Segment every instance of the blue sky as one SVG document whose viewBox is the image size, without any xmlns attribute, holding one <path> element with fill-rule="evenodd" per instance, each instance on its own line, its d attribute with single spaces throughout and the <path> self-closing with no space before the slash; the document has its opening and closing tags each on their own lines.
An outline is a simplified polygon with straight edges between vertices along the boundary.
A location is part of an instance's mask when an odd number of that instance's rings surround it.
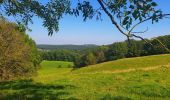
<svg viewBox="0 0 170 100">
<path fill-rule="evenodd" d="M 32 32 L 27 32 L 31 38 L 33 38 L 36 42 L 38 44 L 60 44 L 58 45 L 65 44 L 95 44 L 99 45 L 110 44 L 114 42 L 121 41 L 125 40 L 127 38 L 121 34 L 120 33 L 111 23 L 111 22 L 108 17 L 104 14 L 102 14 L 102 17 L 103 21 L 96 21 L 95 19 L 84 22 L 83 21 L 81 17 L 77 17 L 77 18 L 70 16 L 63 16 L 63 18 L 60 22 L 60 26 L 59 24 L 60 29 L 59 32 L 55 33 L 51 36 L 48 36 L 48 34 L 47 30 L 43 27 L 42 26 L 42 22 L 38 18 L 34 18 L 33 20 L 34 22 L 35 23 L 29 26 L 32 30 Z M 162 35 L 170 34 L 170 19 L 165 19 L 155 24 L 151 24 L 151 22 L 148 22 L 143 24 L 139 27 L 137 27 L 137 30 L 142 31 L 140 30 L 144 30 L 148 27 L 149 29 L 150 30 L 145 33 L 140 35 L 146 38 L 150 38 Z M 166 13 L 170 13 L 170 1 L 168 0 L 155 0 L 158 4 L 159 5 L 158 8 L 160 8 Z M 93 2 L 94 4 L 96 3 L 94 2 Z"/>
</svg>

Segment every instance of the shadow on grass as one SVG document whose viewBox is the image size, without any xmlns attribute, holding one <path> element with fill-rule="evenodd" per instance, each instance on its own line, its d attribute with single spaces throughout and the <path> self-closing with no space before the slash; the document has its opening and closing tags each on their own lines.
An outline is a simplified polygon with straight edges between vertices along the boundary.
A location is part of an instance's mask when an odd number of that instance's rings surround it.
<svg viewBox="0 0 170 100">
<path fill-rule="evenodd" d="M 106 95 L 102 98 L 99 100 L 133 100 L 131 98 L 124 96 L 113 96 L 109 94 Z"/>
<path fill-rule="evenodd" d="M 72 89 L 76 88 L 75 86 L 71 85 L 56 85 L 46 84 L 36 83 L 31 80 L 21 80 L 19 81 L 2 82 L 0 82 L 0 100 L 45 100 L 60 100 L 62 96 L 63 97 L 69 97 L 69 93 L 65 91 L 67 90 L 65 89 Z M 76 100 L 76 98 L 72 97 L 71 98 L 67 98 L 67 99 Z"/>
</svg>

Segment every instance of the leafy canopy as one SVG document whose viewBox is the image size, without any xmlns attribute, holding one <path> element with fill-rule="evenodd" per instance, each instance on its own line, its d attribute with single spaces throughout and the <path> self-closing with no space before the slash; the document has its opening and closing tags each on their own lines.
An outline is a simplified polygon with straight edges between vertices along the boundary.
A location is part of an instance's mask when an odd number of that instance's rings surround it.
<svg viewBox="0 0 170 100">
<path fill-rule="evenodd" d="M 123 34 L 128 37 L 134 37 L 143 39 L 140 37 L 135 35 L 133 31 L 135 27 L 144 22 L 150 20 L 153 22 L 151 23 L 157 22 L 166 16 L 169 16 L 170 14 L 162 14 L 164 13 L 160 9 L 156 9 L 157 3 L 152 0 L 92 0 L 47 0 L 47 3 L 43 3 L 39 0 L 0 0 L 0 8 L 1 8 L 0 12 L 1 16 L 13 16 L 20 25 L 27 26 L 30 21 L 32 24 L 32 19 L 35 15 L 36 16 L 43 20 L 43 26 L 47 28 L 49 33 L 47 34 L 52 35 L 54 31 L 58 32 L 59 28 L 59 20 L 62 18 L 63 14 L 67 14 L 75 16 L 82 16 L 83 20 L 86 21 L 87 19 L 91 19 L 95 17 L 97 19 L 102 19 L 101 16 L 103 13 L 107 14 L 114 26 Z"/>
</svg>

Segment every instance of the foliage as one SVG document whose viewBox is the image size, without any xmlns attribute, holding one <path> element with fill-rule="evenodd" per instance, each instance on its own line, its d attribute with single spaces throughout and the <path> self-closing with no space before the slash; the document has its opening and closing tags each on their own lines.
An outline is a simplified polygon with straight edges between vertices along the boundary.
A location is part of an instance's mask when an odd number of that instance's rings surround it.
<svg viewBox="0 0 170 100">
<path fill-rule="evenodd" d="M 42 2 L 37 0 L 1 0 L 0 5 L 0 6 L 2 10 L 0 13 L 3 16 L 13 16 L 17 19 L 21 19 L 16 21 L 21 25 L 26 26 L 27 26 L 28 22 L 32 22 L 32 17 L 37 16 L 43 20 L 43 26 L 47 28 L 49 33 L 49 35 L 53 35 L 53 31 L 58 31 L 59 28 L 58 23 L 59 25 L 59 21 L 63 16 L 63 14 L 67 14 L 72 15 L 77 17 L 82 15 L 84 22 L 88 19 L 93 19 L 91 18 L 96 17 L 97 19 L 101 19 L 101 14 L 105 13 L 106 14 L 107 14 L 114 26 L 123 34 L 129 38 L 133 37 L 142 39 L 140 38 L 142 37 L 134 35 L 133 32 L 135 27 L 144 22 L 150 20 L 153 22 L 157 22 L 161 19 L 165 17 L 170 15 L 170 14 L 164 14 L 160 9 L 156 9 L 157 5 L 157 3 L 152 0 L 98 0 L 92 2 L 96 3 L 93 3 L 89 0 L 71 0 L 73 1 L 67 0 L 47 0 L 46 2 Z M 100 5 L 96 5 L 97 2 Z"/>
<path fill-rule="evenodd" d="M 53 31 L 58 31 L 59 28 L 58 27 L 59 21 L 62 17 L 63 13 L 69 13 L 70 11 L 70 1 L 68 0 L 49 0 L 49 2 L 45 4 L 43 4 L 39 1 L 35 0 L 1 0 L 0 5 L 1 9 L 3 9 L 3 12 L 0 12 L 1 15 L 3 16 L 7 15 L 8 16 L 12 16 L 17 19 L 18 24 L 23 26 L 27 26 L 30 21 L 32 24 L 32 18 L 33 16 L 37 16 L 43 20 L 43 26 L 47 28 L 50 36 L 51 34 L 52 36 Z"/>
<path fill-rule="evenodd" d="M 64 49 L 71 50 L 81 50 L 95 48 L 98 46 L 96 45 L 91 44 L 87 44 L 85 45 L 37 45 L 37 49 L 38 48 L 41 50 L 64 50 L 62 49 L 66 50 Z"/>
<path fill-rule="evenodd" d="M 36 71 L 37 67 L 41 61 L 37 51 L 35 42 L 27 36 L 24 32 L 19 30 L 19 27 L 14 23 L 7 22 L 6 20 L 2 19 L 0 19 L 0 80 L 4 80 L 13 79 L 18 77 L 22 77 L 30 75 Z"/>
<path fill-rule="evenodd" d="M 155 39 L 150 42 L 153 44 L 153 48 L 150 49 L 150 51 L 149 51 L 151 54 L 164 54 L 164 53 L 169 53 L 168 50 L 165 49 L 165 47 L 169 49 L 170 48 L 170 45 L 169 44 L 170 42 L 169 43 L 170 35 L 166 35 L 166 36 L 161 36 L 156 39 Z M 162 42 L 160 43 L 160 41 Z M 162 44 L 162 45 L 161 45 Z M 165 46 L 165 47 L 164 47 Z"/>
<path fill-rule="evenodd" d="M 95 48 L 84 51 L 87 52 L 92 52 L 96 59 L 96 63 L 100 63 L 106 61 L 107 60 L 106 57 L 106 53 L 108 52 L 109 46 L 105 45 L 101 45 L 103 46 L 99 46 Z"/>
<path fill-rule="evenodd" d="M 52 60 L 57 61 L 70 61 L 71 62 L 76 60 L 76 56 L 77 57 L 80 55 L 76 52 L 71 50 L 53 50 L 51 51 L 40 51 L 42 56 L 41 56 L 43 60 L 50 60 L 54 61 Z"/>
<path fill-rule="evenodd" d="M 110 45 L 100 46 L 91 48 L 76 50 L 64 50 L 40 51 L 42 55 L 42 59 L 44 60 L 61 61 L 67 61 L 74 62 L 75 66 L 75 68 L 78 68 L 102 62 L 115 60 L 123 58 L 135 57 L 151 55 L 158 54 L 164 54 L 169 53 L 165 48 L 165 47 L 169 49 L 170 49 L 169 40 L 170 42 L 170 35 L 164 35 L 166 36 L 161 36 L 153 39 L 147 40 L 149 41 L 154 45 L 152 46 L 148 44 L 143 41 L 135 40 L 131 39 L 130 42 L 130 48 L 129 45 L 129 41 L 117 42 Z M 160 44 L 157 40 L 157 39 L 163 43 L 164 45 L 164 46 Z"/>
<path fill-rule="evenodd" d="M 83 56 L 82 61 L 83 59 L 84 63 L 83 65 L 85 66 L 89 65 L 96 64 L 96 59 L 93 53 L 89 52 L 91 53 L 86 54 L 88 55 Z"/>
<path fill-rule="evenodd" d="M 109 51 L 108 49 L 107 56 L 108 60 L 114 60 L 118 59 L 123 58 L 125 57 L 128 51 L 127 44 L 126 42 L 119 42 L 115 43 L 109 46 Z"/>
</svg>

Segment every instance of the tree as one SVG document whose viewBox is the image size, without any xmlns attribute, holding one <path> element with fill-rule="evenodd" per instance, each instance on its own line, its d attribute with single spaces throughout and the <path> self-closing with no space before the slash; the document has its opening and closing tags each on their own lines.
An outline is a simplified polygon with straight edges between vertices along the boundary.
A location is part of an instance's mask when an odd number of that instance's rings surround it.
<svg viewBox="0 0 170 100">
<path fill-rule="evenodd" d="M 98 46 L 100 47 L 96 47 L 93 52 L 96 58 L 96 62 L 99 63 L 106 61 L 106 53 L 107 53 L 109 48 L 107 47 L 109 46 Z"/>
<path fill-rule="evenodd" d="M 3 19 L 0 19 L 0 80 L 7 80 L 25 76 L 32 75 L 37 69 L 40 62 L 39 56 L 37 54 L 37 50 L 35 44 L 24 32 L 20 31 L 18 26 L 14 23 L 12 23 L 8 22 Z"/>
<path fill-rule="evenodd" d="M 77 54 L 76 51 L 72 50 L 52 50 L 50 51 L 41 51 L 42 59 L 45 60 L 51 60 L 56 61 L 54 60 L 59 61 L 65 61 L 74 62 L 76 60 L 77 56 L 79 56 L 78 52 Z"/>
<path fill-rule="evenodd" d="M 83 67 L 85 66 L 83 62 L 82 57 L 83 56 L 79 55 L 75 57 L 74 64 L 74 68 L 78 68 Z"/>
<path fill-rule="evenodd" d="M 139 41 L 132 39 L 129 41 L 131 42 L 131 46 L 128 48 L 128 52 L 126 56 L 129 57 L 136 57 L 141 55 L 144 54 L 144 50 L 143 52 L 144 46 L 144 42 L 143 41 Z"/>
<path fill-rule="evenodd" d="M 85 66 L 90 65 L 96 64 L 96 59 L 93 53 L 89 52 L 88 54 L 83 57 L 84 64 Z"/>
<path fill-rule="evenodd" d="M 108 51 L 107 56 L 108 60 L 114 60 L 122 58 L 125 58 L 126 55 L 128 50 L 127 43 L 125 42 L 117 42 L 109 46 L 110 47 Z"/>
<path fill-rule="evenodd" d="M 161 54 L 170 53 L 168 52 L 169 48 L 167 48 L 169 44 L 168 45 L 168 40 L 170 40 L 166 37 L 168 36 L 163 36 L 165 37 L 158 37 L 154 40 L 151 40 L 151 42 L 153 45 L 153 46 L 149 51 L 150 54 Z"/>
<path fill-rule="evenodd" d="M 104 62 L 106 60 L 105 55 L 103 51 L 99 51 L 95 52 L 95 54 L 97 63 L 102 62 Z"/>
<path fill-rule="evenodd" d="M 147 30 L 140 32 L 135 32 L 134 29 L 141 24 L 147 21 L 151 20 L 153 22 L 151 23 L 158 22 L 160 19 L 167 18 L 170 14 L 164 14 L 161 10 L 157 9 L 156 10 L 157 3 L 152 0 L 98 0 L 92 1 L 99 4 L 99 6 L 93 5 L 91 0 L 74 0 L 74 3 L 69 0 L 46 0 L 49 2 L 45 3 L 41 3 L 40 1 L 34 0 L 1 0 L 0 5 L 0 7 L 4 10 L 0 12 L 3 17 L 5 15 L 17 17 L 17 19 L 21 19 L 22 20 L 17 20 L 19 24 L 24 25 L 24 26 L 28 25 L 28 22 L 32 22 L 32 18 L 33 16 L 37 16 L 43 20 L 43 26 L 47 28 L 49 32 L 49 35 L 53 35 L 53 31 L 58 31 L 59 27 L 58 28 L 59 20 L 62 18 L 63 14 L 67 14 L 77 16 L 83 15 L 82 16 L 85 22 L 87 19 L 91 19 L 94 17 L 98 18 L 96 19 L 101 19 L 101 14 L 105 13 L 110 19 L 112 23 L 120 32 L 122 34 L 126 36 L 128 40 L 133 37 L 141 39 L 145 41 L 145 42 L 149 42 L 140 36 L 135 34 L 136 33 L 143 33 Z"/>
</svg>

